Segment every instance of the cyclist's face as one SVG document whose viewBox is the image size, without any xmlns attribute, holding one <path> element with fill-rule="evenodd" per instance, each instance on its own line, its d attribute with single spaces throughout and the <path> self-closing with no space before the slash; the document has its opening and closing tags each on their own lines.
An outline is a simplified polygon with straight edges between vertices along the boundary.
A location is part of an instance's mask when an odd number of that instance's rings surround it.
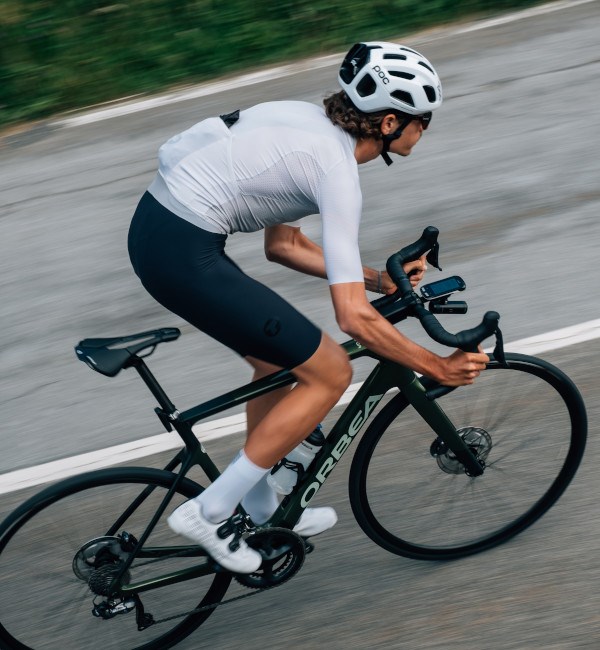
<svg viewBox="0 0 600 650">
<path fill-rule="evenodd" d="M 403 156 L 408 156 L 421 137 L 423 132 L 423 126 L 419 120 L 412 120 L 404 129 L 401 137 L 391 141 L 389 152 Z M 399 122 L 395 128 L 400 126 Z"/>
</svg>

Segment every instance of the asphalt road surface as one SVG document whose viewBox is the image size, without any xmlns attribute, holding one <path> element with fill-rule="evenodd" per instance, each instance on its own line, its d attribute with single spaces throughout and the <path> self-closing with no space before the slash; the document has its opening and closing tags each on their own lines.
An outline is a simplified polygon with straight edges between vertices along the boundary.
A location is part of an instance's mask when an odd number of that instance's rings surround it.
<svg viewBox="0 0 600 650">
<path fill-rule="evenodd" d="M 444 82 L 446 101 L 411 157 L 388 168 L 379 159 L 361 169 L 365 201 L 361 245 L 364 263 L 380 267 L 387 256 L 432 224 L 440 228 L 443 272 L 462 274 L 468 285 L 469 314 L 444 321 L 452 330 L 472 326 L 487 309 L 499 310 L 507 342 L 597 318 L 600 275 L 597 259 L 600 112 L 596 109 L 599 72 L 600 2 L 596 1 L 475 31 L 440 30 L 405 40 L 433 60 Z M 183 409 L 246 381 L 245 363 L 152 303 L 129 268 L 125 242 L 129 220 L 138 199 L 155 172 L 157 147 L 168 137 L 205 117 L 266 100 L 301 99 L 316 102 L 335 87 L 335 67 L 326 67 L 278 80 L 75 128 L 57 128 L 50 122 L 4 139 L 0 154 L 0 281 L 2 285 L 0 345 L 2 420 L 0 473 L 160 433 L 149 395 L 130 372 L 109 381 L 76 362 L 72 347 L 83 337 L 122 335 L 162 326 L 180 326 L 185 335 L 156 353 L 149 363 L 175 403 Z M 339 509 L 340 524 L 320 542 L 300 574 L 288 586 L 217 612 L 182 648 L 282 647 L 491 649 L 600 648 L 598 525 L 597 431 L 598 387 L 595 378 L 595 341 L 543 355 L 570 374 L 584 393 L 590 416 L 590 445 L 578 477 L 558 505 L 532 529 L 506 546 L 469 559 L 440 566 L 393 557 L 372 544 L 354 524 L 345 495 L 346 465 L 339 468 L 318 499 Z M 260 235 L 231 237 L 228 251 L 248 272 L 281 292 L 340 341 L 347 338 L 336 328 L 325 283 L 265 263 Z M 210 450 L 224 463 L 240 440 L 230 438 L 214 443 Z M 3 496 L 0 512 L 7 513 L 24 495 Z M 306 232 L 319 239 L 318 219 L 307 220 Z M 425 338 L 412 323 L 402 329 L 424 344 Z M 359 362 L 354 381 L 364 378 L 368 365 Z"/>
</svg>

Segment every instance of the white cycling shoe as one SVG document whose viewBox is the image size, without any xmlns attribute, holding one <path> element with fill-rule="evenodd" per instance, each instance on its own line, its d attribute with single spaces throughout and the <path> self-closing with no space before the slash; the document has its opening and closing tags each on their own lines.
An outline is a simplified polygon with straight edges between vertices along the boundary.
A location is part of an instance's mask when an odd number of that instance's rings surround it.
<svg viewBox="0 0 600 650">
<path fill-rule="evenodd" d="M 256 551 L 250 548 L 240 536 L 235 526 L 230 519 L 214 524 L 204 518 L 197 503 L 190 499 L 174 510 L 167 520 L 169 527 L 176 533 L 185 537 L 201 547 L 220 565 L 226 569 L 235 573 L 249 574 L 258 570 L 262 563 L 262 556 Z"/>
<path fill-rule="evenodd" d="M 335 511 L 332 507 L 316 507 L 314 508 L 306 508 L 300 518 L 293 530 L 297 534 L 303 537 L 309 537 L 317 535 L 333 527 L 337 521 L 337 515 Z"/>
</svg>

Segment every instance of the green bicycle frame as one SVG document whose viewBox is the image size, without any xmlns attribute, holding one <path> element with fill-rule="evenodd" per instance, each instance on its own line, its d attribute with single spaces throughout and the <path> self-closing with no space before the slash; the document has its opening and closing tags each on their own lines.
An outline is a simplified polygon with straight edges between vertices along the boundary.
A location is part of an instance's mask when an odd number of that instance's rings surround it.
<svg viewBox="0 0 600 650">
<path fill-rule="evenodd" d="M 436 401 L 428 396 L 426 388 L 414 372 L 398 364 L 383 359 L 355 341 L 351 340 L 342 345 L 351 360 L 366 356 L 379 361 L 328 434 L 325 443 L 292 493 L 284 498 L 277 510 L 263 526 L 293 528 L 304 510 L 319 490 L 388 391 L 398 389 L 428 424 L 436 436 L 442 440 L 473 475 L 479 474 L 483 471 L 474 455 L 457 433 L 456 429 Z M 288 371 L 281 371 L 246 385 L 180 413 L 166 395 L 142 359 L 138 359 L 133 365 L 162 407 L 155 410 L 168 431 L 174 427 L 185 443 L 185 447 L 170 462 L 164 469 L 170 471 L 181 465 L 176 479 L 138 542 L 136 548 L 113 581 L 115 587 L 135 558 L 157 558 L 178 552 L 190 557 L 207 557 L 206 553 L 196 546 L 160 547 L 144 547 L 145 542 L 168 505 L 179 483 L 193 465 L 200 465 L 210 480 L 214 481 L 221 474 L 192 430 L 192 425 L 203 419 L 295 382 L 293 375 Z M 118 587 L 122 594 L 138 593 L 213 573 L 216 569 L 211 562 Z M 153 490 L 147 487 L 112 526 L 106 535 L 115 535 L 121 526 Z"/>
</svg>

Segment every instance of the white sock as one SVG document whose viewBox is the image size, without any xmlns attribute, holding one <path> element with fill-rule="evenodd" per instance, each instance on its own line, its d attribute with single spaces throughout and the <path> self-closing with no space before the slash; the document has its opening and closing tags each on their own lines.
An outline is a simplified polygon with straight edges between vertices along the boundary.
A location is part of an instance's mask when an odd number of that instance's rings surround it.
<svg viewBox="0 0 600 650">
<path fill-rule="evenodd" d="M 275 491 L 267 482 L 268 472 L 261 479 L 244 497 L 241 504 L 255 524 L 261 524 L 268 520 L 275 511 L 279 505 L 279 500 Z"/>
<path fill-rule="evenodd" d="M 270 470 L 258 466 L 248 459 L 243 450 L 239 455 L 211 485 L 194 500 L 199 506 L 204 517 L 213 523 L 218 523 L 230 517 L 241 500 Z"/>
</svg>

